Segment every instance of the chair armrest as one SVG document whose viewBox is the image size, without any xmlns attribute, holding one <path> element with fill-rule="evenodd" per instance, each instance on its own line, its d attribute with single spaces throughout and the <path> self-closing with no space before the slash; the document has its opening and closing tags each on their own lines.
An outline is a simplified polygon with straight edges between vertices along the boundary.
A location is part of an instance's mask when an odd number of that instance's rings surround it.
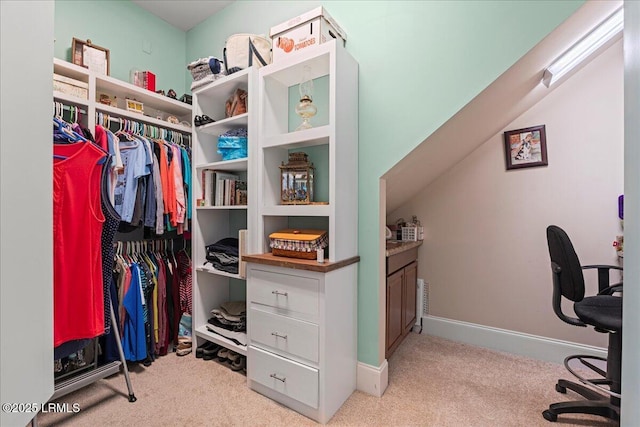
<svg viewBox="0 0 640 427">
<path fill-rule="evenodd" d="M 583 270 L 590 269 L 598 269 L 598 288 L 600 293 L 609 288 L 609 274 L 610 270 L 623 270 L 623 268 L 619 266 L 609 265 L 586 265 L 581 267 Z"/>
<path fill-rule="evenodd" d="M 582 269 L 591 269 L 595 268 L 600 269 L 604 269 L 611 270 L 609 269 L 619 270 L 623 270 L 623 267 L 612 265 L 585 265 L 580 267 L 582 267 Z"/>
<path fill-rule="evenodd" d="M 617 283 L 619 284 L 612 285 L 598 292 L 598 295 L 612 295 L 615 293 L 619 292 L 623 292 L 623 283 Z"/>
</svg>

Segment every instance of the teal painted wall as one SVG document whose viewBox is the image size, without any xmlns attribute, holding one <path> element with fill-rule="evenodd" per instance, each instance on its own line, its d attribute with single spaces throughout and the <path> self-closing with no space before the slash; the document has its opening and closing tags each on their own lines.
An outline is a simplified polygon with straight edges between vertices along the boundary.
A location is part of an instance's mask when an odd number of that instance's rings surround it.
<svg viewBox="0 0 640 427">
<path fill-rule="evenodd" d="M 583 4 L 582 0 L 556 1 L 524 1 L 509 1 L 242 1 L 234 3 L 187 33 L 187 59 L 192 60 L 204 56 L 221 56 L 225 38 L 234 33 L 268 33 L 271 27 L 322 4 L 347 33 L 347 48 L 359 63 L 359 250 L 360 256 L 358 294 L 358 357 L 361 362 L 377 366 L 385 356 L 378 354 L 379 293 L 378 286 L 379 181 L 380 177 L 472 99 Z"/>
<path fill-rule="evenodd" d="M 359 243 L 361 262 L 359 266 L 358 353 L 360 361 L 377 366 L 382 356 L 378 354 L 378 240 L 379 206 L 378 183 L 381 176 L 487 86 L 581 5 L 583 0 L 549 1 L 326 1 L 237 1 L 186 34 L 128 1 L 79 1 L 57 0 L 55 4 L 55 57 L 69 60 L 71 38 L 90 39 L 98 45 L 111 49 L 111 76 L 128 82 L 130 68 L 149 69 L 157 73 L 157 87 L 167 90 L 171 87 L 180 95 L 188 90 L 192 81 L 185 64 L 199 58 L 211 55 L 221 57 L 226 38 L 231 34 L 246 32 L 268 35 L 270 27 L 323 4 L 347 33 L 347 48 L 360 64 L 359 105 L 360 144 L 359 149 Z M 143 42 L 151 42 L 151 55 L 143 51 Z"/>
<path fill-rule="evenodd" d="M 69 61 L 71 57 L 70 50 L 73 37 L 83 40 L 89 39 L 97 45 L 110 50 L 110 76 L 128 82 L 130 69 L 149 70 L 156 74 L 156 88 L 165 90 L 174 89 L 179 97 L 185 92 L 186 48 L 186 33 L 151 14 L 130 1 L 105 1 L 55 0 L 55 34 L 54 57 Z M 142 49 L 145 41 L 151 44 L 151 53 L 147 53 Z"/>
</svg>

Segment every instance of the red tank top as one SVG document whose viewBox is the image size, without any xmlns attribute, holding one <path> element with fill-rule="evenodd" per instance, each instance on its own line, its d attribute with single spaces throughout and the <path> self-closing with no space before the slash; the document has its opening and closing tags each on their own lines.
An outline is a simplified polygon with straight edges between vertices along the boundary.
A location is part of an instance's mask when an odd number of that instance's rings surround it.
<svg viewBox="0 0 640 427">
<path fill-rule="evenodd" d="M 105 219 L 101 209 L 101 194 L 100 190 L 102 165 L 97 163 L 106 155 L 90 142 L 69 144 L 54 144 L 54 155 L 67 157 L 63 159 L 54 159 L 53 176 L 53 191 L 54 283 L 54 347 L 71 340 L 97 337 L 104 333 L 104 307 L 101 254 L 101 240 L 102 226 Z"/>
</svg>

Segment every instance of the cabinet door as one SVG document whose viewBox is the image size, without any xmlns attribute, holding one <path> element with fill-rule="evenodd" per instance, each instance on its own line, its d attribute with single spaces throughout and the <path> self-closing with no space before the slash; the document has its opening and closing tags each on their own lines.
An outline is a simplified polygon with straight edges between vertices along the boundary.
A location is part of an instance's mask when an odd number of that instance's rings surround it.
<svg viewBox="0 0 640 427">
<path fill-rule="evenodd" d="M 417 262 L 414 261 L 404 268 L 403 295 L 403 335 L 408 334 L 415 323 L 416 317 L 417 279 Z"/>
<path fill-rule="evenodd" d="M 399 343 L 403 333 L 403 316 L 402 312 L 403 282 L 404 275 L 403 270 L 401 270 L 387 277 L 386 307 L 387 311 L 386 338 L 386 348 L 387 358 L 391 353 L 390 349 L 394 348 Z"/>
</svg>

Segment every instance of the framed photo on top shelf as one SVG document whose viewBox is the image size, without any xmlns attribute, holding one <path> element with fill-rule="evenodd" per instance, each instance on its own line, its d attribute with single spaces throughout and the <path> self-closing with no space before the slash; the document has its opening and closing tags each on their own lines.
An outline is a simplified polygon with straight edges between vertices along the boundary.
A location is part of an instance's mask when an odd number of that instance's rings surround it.
<svg viewBox="0 0 640 427">
<path fill-rule="evenodd" d="M 546 139 L 545 125 L 540 125 L 532 127 L 508 131 L 504 132 L 504 140 L 506 163 L 507 170 L 548 165 Z"/>
<path fill-rule="evenodd" d="M 110 75 L 110 50 L 99 46 L 92 43 L 90 39 L 84 41 L 74 37 L 72 40 L 72 63 L 89 69 L 103 75 Z"/>
</svg>

